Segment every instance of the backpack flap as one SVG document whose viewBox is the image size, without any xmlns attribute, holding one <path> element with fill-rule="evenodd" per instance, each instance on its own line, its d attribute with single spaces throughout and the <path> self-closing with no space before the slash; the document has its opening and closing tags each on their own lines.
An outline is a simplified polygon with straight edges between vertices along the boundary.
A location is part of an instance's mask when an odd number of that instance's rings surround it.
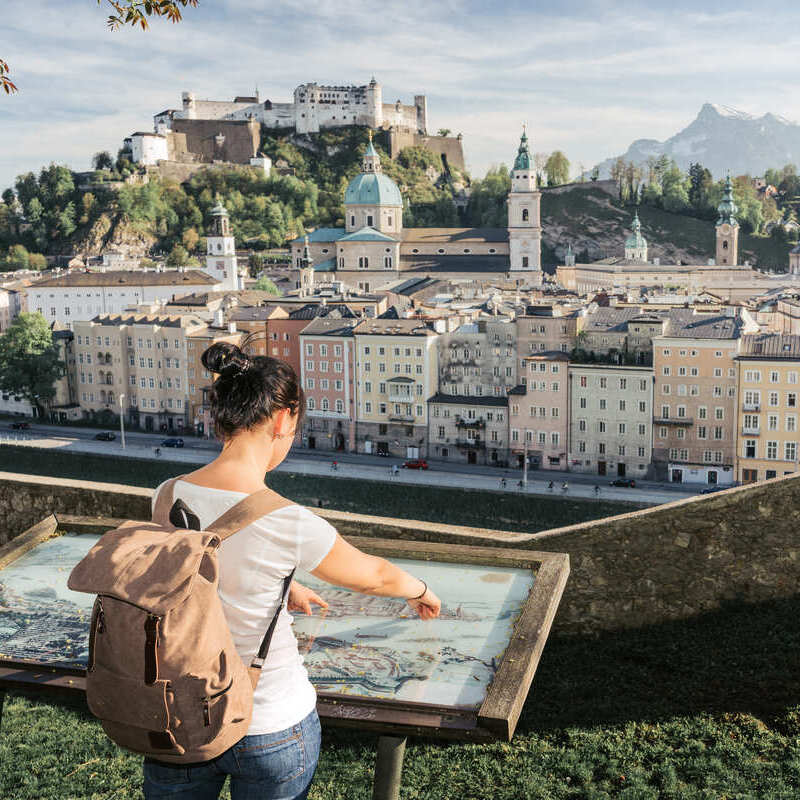
<svg viewBox="0 0 800 800">
<path fill-rule="evenodd" d="M 206 553 L 220 545 L 220 537 L 212 532 L 200 532 L 185 530 L 171 530 L 155 523 L 127 522 L 118 528 L 105 534 L 74 568 L 69 576 L 68 587 L 76 591 L 105 595 L 130 603 L 150 613 L 160 616 L 187 598 Z"/>
</svg>

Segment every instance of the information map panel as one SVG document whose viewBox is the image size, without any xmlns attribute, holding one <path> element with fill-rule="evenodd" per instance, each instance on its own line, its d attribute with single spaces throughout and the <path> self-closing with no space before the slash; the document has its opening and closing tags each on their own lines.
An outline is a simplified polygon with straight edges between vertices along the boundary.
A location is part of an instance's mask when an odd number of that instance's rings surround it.
<svg viewBox="0 0 800 800">
<path fill-rule="evenodd" d="M 393 561 L 425 581 L 443 601 L 440 618 L 422 622 L 402 600 L 368 596 L 333 587 L 305 573 L 296 575 L 299 581 L 315 589 L 329 604 L 329 609 L 312 617 L 294 613 L 294 630 L 312 682 L 321 692 L 418 702 L 476 710 L 481 704 L 535 579 L 531 570 L 399 559 Z M 66 582 L 72 568 L 98 540 L 98 535 L 68 533 L 45 540 L 0 571 L 0 659 L 29 660 L 60 666 L 85 666 L 88 654 L 87 641 L 93 596 L 68 590 Z"/>
</svg>

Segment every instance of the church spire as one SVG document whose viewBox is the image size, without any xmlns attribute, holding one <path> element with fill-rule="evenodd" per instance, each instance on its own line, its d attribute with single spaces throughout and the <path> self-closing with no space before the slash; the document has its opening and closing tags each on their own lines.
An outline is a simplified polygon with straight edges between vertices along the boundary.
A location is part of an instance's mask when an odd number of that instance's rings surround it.
<svg viewBox="0 0 800 800">
<path fill-rule="evenodd" d="M 733 198 L 733 188 L 730 173 L 728 173 L 726 179 L 724 190 L 723 198 L 718 207 L 719 217 L 717 223 L 718 226 L 726 223 L 730 225 L 736 225 L 737 221 L 735 216 L 738 210 Z"/>
<path fill-rule="evenodd" d="M 379 173 L 382 171 L 380 157 L 373 144 L 373 131 L 369 128 L 369 141 L 363 157 L 362 168 L 362 173 Z"/>
<path fill-rule="evenodd" d="M 527 125 L 526 122 L 523 126 L 523 130 L 518 150 L 513 169 L 515 170 L 531 170 L 532 160 L 529 148 L 529 144 L 527 134 Z"/>
</svg>

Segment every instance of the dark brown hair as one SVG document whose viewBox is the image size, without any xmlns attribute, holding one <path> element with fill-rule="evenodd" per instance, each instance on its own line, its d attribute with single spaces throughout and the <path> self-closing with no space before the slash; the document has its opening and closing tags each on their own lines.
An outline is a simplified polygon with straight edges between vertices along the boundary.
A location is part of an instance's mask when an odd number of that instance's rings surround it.
<svg viewBox="0 0 800 800">
<path fill-rule="evenodd" d="M 305 398 L 294 369 L 284 361 L 266 356 L 249 356 L 238 346 L 225 342 L 212 344 L 202 355 L 201 360 L 207 371 L 218 374 L 210 393 L 210 402 L 216 433 L 220 438 L 228 438 L 243 430 L 248 430 L 270 418 L 280 409 L 289 409 L 292 416 L 297 415 L 297 426 L 301 424 L 305 408 Z"/>
</svg>

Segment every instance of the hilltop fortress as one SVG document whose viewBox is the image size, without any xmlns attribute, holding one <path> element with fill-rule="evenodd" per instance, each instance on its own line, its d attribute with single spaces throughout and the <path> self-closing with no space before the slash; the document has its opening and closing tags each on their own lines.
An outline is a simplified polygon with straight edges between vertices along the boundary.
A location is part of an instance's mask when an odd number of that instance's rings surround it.
<svg viewBox="0 0 800 800">
<path fill-rule="evenodd" d="M 390 154 L 393 159 L 406 147 L 422 147 L 442 157 L 444 167 L 465 168 L 461 137 L 428 136 L 427 102 L 425 95 L 415 95 L 413 104 L 383 102 L 382 86 L 373 77 L 368 85 L 331 86 L 314 83 L 303 84 L 294 89 L 293 102 L 275 102 L 261 99 L 257 91 L 254 96 L 236 96 L 232 101 L 197 99 L 192 91 L 183 91 L 181 108 L 167 109 L 154 115 L 153 131 L 137 131 L 126 138 L 125 144 L 134 163 L 158 169 L 171 177 L 184 178 L 206 163 L 243 164 L 270 170 L 272 164 L 260 151 L 261 127 L 293 132 L 297 137 L 342 127 L 359 126 L 387 132 Z"/>
<path fill-rule="evenodd" d="M 398 99 L 395 103 L 383 103 L 382 86 L 373 77 L 368 85 L 329 86 L 307 83 L 294 89 L 293 102 L 279 103 L 260 99 L 259 95 L 235 97 L 233 101 L 197 100 L 193 92 L 183 91 L 181 108 L 166 110 L 154 116 L 154 126 L 157 131 L 163 125 L 170 129 L 174 120 L 255 120 L 270 128 L 292 128 L 299 134 L 316 133 L 323 129 L 355 125 L 365 126 L 375 129 L 395 129 L 427 134 L 427 108 L 425 95 L 415 95 L 413 106 L 404 104 Z"/>
</svg>

